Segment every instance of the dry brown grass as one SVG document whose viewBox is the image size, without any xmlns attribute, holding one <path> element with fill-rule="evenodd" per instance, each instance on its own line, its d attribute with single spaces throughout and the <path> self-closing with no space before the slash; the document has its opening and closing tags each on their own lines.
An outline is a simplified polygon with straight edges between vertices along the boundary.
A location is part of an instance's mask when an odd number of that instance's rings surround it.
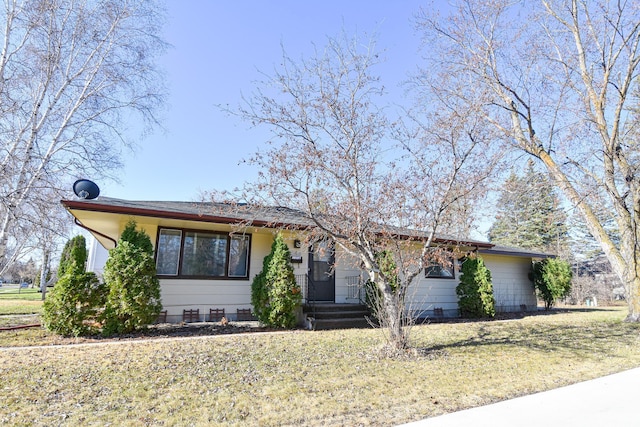
<svg viewBox="0 0 640 427">
<path fill-rule="evenodd" d="M 234 425 L 393 425 L 552 388 L 640 366 L 640 325 L 621 323 L 626 312 L 618 308 L 578 311 L 499 322 L 456 323 L 416 326 L 413 331 L 414 355 L 394 360 L 380 357 L 378 351 L 382 344 L 380 332 L 373 330 L 306 331 L 122 342 L 118 343 L 0 349 L 0 424 L 23 425 Z"/>
</svg>

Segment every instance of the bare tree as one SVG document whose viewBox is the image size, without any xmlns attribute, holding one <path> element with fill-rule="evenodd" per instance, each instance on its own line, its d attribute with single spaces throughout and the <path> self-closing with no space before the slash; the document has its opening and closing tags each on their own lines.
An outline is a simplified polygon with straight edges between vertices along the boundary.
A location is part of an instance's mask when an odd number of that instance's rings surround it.
<svg viewBox="0 0 640 427">
<path fill-rule="evenodd" d="M 250 192 L 263 203 L 292 207 L 302 211 L 315 225 L 311 238 L 331 238 L 342 253 L 359 260 L 369 281 L 375 284 L 380 300 L 389 342 L 397 351 L 408 346 L 406 299 L 408 290 L 427 262 L 442 257 L 442 252 L 434 247 L 437 231 L 449 222 L 448 214 L 461 210 L 463 199 L 470 204 L 482 192 L 478 184 L 487 177 L 488 149 L 471 116 L 463 116 L 452 110 L 411 117 L 402 126 L 392 123 L 384 106 L 384 89 L 373 71 L 379 60 L 372 43 L 364 44 L 344 36 L 331 38 L 324 49 L 316 49 L 312 57 L 293 60 L 284 53 L 280 67 L 258 85 L 255 93 L 234 112 L 255 125 L 266 125 L 273 131 L 273 139 L 250 160 L 261 170 L 259 182 L 250 184 Z M 392 254 L 394 268 L 381 265 L 382 254 Z"/>
<path fill-rule="evenodd" d="M 435 77 L 445 76 L 447 80 L 440 88 L 441 99 L 445 102 L 455 99 L 470 108 L 482 110 L 487 124 L 499 131 L 507 144 L 536 158 L 544 165 L 557 186 L 584 218 L 591 234 L 597 239 L 616 273 L 625 284 L 629 309 L 627 321 L 640 321 L 640 267 L 638 246 L 640 242 L 640 183 L 637 133 L 639 122 L 637 117 L 640 53 L 640 4 L 634 2 L 566 0 L 531 2 L 460 0 L 448 17 L 435 16 L 431 11 L 424 11 L 418 18 L 427 43 L 425 54 L 428 64 L 420 78 L 432 85 Z M 614 213 L 619 242 L 614 241 L 595 211 L 594 206 L 606 206 Z"/>
<path fill-rule="evenodd" d="M 119 157 L 121 148 L 130 144 L 123 122 L 125 117 L 137 112 L 148 126 L 155 124 L 154 116 L 163 99 L 161 81 L 154 63 L 156 56 L 166 47 L 158 37 L 163 10 L 152 1 L 114 0 L 28 0 L 22 1 L 6 0 L 0 11 L 2 29 L 0 59 L 0 196 L 0 269 L 18 254 L 24 243 L 16 231 L 27 227 L 26 222 L 46 225 L 48 207 L 57 202 L 61 193 L 78 175 L 104 176 L 120 165 Z"/>
</svg>

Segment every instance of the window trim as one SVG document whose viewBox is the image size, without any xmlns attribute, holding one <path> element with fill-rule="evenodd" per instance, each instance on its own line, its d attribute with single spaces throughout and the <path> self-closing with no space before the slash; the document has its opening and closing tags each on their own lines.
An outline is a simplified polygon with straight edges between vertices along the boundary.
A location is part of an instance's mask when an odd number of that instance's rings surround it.
<svg viewBox="0 0 640 427">
<path fill-rule="evenodd" d="M 438 267 L 440 272 L 444 269 L 441 263 L 433 262 L 428 266 L 424 267 L 424 277 L 428 279 L 433 279 L 456 280 L 456 262 L 454 256 L 450 254 L 449 258 L 451 267 L 447 269 L 451 271 L 451 275 L 444 275 L 440 274 L 436 275 L 429 275 L 429 269 L 434 267 Z"/>
<path fill-rule="evenodd" d="M 179 250 L 177 274 L 173 275 L 165 274 L 157 274 L 157 278 L 166 279 L 208 280 L 246 281 L 250 279 L 250 266 L 252 243 L 252 234 L 248 233 L 237 233 L 206 229 L 197 229 L 174 227 L 158 226 L 157 231 L 154 259 L 157 266 L 161 230 L 172 230 L 180 232 L 180 246 Z M 226 256 L 224 270 L 225 274 L 221 276 L 199 275 L 182 275 L 185 240 L 187 233 L 197 233 L 226 235 L 226 247 L 225 252 Z M 242 276 L 229 276 L 231 246 L 232 236 L 244 236 L 248 241 L 246 267 L 246 275 Z"/>
</svg>

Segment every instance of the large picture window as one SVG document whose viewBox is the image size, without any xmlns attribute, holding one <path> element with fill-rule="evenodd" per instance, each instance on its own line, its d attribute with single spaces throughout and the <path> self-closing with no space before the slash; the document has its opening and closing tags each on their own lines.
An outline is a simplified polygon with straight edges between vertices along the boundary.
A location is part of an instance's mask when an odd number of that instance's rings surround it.
<svg viewBox="0 0 640 427">
<path fill-rule="evenodd" d="M 447 262 L 433 262 L 425 268 L 425 278 L 438 278 L 455 279 L 455 271 L 453 259 L 452 259 Z"/>
<path fill-rule="evenodd" d="M 248 278 L 249 270 L 250 235 L 242 234 L 232 234 L 221 232 L 197 231 L 161 228 L 158 233 L 157 256 L 157 274 L 161 276 L 173 276 L 199 278 Z"/>
</svg>

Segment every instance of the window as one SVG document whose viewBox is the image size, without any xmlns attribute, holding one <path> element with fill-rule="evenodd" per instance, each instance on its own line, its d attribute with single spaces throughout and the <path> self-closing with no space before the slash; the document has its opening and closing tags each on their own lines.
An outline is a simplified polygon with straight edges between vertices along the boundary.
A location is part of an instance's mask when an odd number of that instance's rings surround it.
<svg viewBox="0 0 640 427">
<path fill-rule="evenodd" d="M 247 277 L 249 257 L 249 235 L 232 235 L 230 242 L 230 259 L 228 269 L 228 277 Z"/>
<path fill-rule="evenodd" d="M 157 262 L 157 275 L 177 275 L 179 262 L 181 243 L 182 232 L 178 230 L 161 229 L 159 235 L 158 241 Z"/>
<path fill-rule="evenodd" d="M 220 232 L 196 231 L 163 228 L 159 230 L 157 248 L 157 274 L 161 276 L 172 276 L 202 278 L 248 278 L 249 268 L 250 235 L 239 235 Z"/>
<path fill-rule="evenodd" d="M 425 268 L 425 278 L 439 278 L 454 279 L 455 277 L 453 258 L 447 262 L 443 263 L 436 262 L 432 262 L 429 266 Z"/>
</svg>

